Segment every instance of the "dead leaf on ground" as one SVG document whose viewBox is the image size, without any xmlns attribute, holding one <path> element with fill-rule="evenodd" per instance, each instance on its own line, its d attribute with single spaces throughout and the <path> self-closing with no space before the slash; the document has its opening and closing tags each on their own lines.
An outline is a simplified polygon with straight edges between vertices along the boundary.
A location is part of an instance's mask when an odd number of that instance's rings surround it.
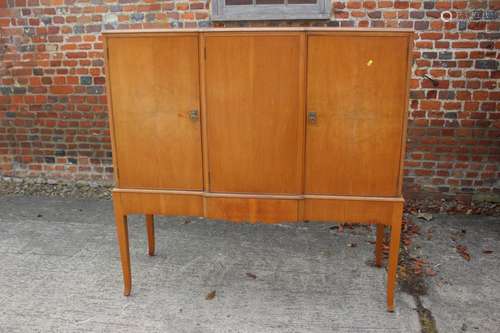
<svg viewBox="0 0 500 333">
<path fill-rule="evenodd" d="M 470 261 L 471 257 L 466 246 L 462 245 L 457 245 L 456 248 L 457 252 L 467 261 Z"/>
<path fill-rule="evenodd" d="M 214 289 L 213 291 L 209 292 L 206 297 L 206 300 L 212 300 L 214 299 L 216 295 L 216 291 Z"/>
<path fill-rule="evenodd" d="M 427 221 L 431 221 L 433 219 L 433 215 L 429 213 L 423 213 L 419 212 L 417 215 L 417 217 L 423 219 Z"/>
<path fill-rule="evenodd" d="M 256 279 L 257 277 L 255 274 L 248 272 L 247 271 L 246 276 L 247 276 L 253 279 Z"/>
<path fill-rule="evenodd" d="M 487 250 L 483 250 L 482 253 L 485 254 L 491 254 L 494 252 L 491 250 L 485 249 Z"/>
</svg>

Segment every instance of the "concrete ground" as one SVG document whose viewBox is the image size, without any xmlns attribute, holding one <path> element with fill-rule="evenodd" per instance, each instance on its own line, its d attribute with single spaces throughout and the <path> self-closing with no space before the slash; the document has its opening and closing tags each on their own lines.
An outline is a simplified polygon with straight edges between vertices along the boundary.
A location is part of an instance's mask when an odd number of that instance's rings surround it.
<svg viewBox="0 0 500 333">
<path fill-rule="evenodd" d="M 157 224 L 157 256 L 147 257 L 145 228 L 142 217 L 131 217 L 129 224 L 131 245 L 133 288 L 131 297 L 122 297 L 122 280 L 110 201 L 21 197 L 0 197 L 0 332 L 418 332 L 422 331 L 416 297 L 399 290 L 396 295 L 396 313 L 388 313 L 385 309 L 385 270 L 372 267 L 369 263 L 373 258 L 373 231 L 367 228 L 346 229 L 342 232 L 330 228 L 333 224 L 311 223 L 268 225 L 238 224 L 202 219 L 160 218 Z M 500 324 L 500 221 L 494 217 L 456 216 L 441 215 L 428 222 L 421 222 L 421 234 L 413 242 L 413 254 L 429 259 L 438 275 L 425 279 L 429 286 L 428 295 L 418 298 L 433 318 L 438 332 L 498 332 Z M 465 261 L 456 251 L 456 244 L 467 245 L 471 261 Z M 216 296 L 211 300 L 206 299 L 207 293 L 216 290 Z"/>
</svg>

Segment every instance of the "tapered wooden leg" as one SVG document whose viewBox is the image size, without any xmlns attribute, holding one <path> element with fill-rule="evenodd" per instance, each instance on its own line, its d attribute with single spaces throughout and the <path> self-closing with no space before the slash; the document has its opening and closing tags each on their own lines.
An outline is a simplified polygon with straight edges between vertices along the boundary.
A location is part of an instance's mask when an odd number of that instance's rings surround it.
<svg viewBox="0 0 500 333">
<path fill-rule="evenodd" d="M 129 296 L 131 291 L 131 274 L 130 261 L 129 246 L 128 233 L 127 216 L 123 212 L 119 195 L 114 193 L 113 198 L 115 215 L 115 219 L 117 235 L 120 253 L 124 284 L 124 289 L 123 293 L 125 296 Z"/>
<path fill-rule="evenodd" d="M 150 256 L 154 256 L 155 254 L 155 244 L 154 223 L 154 216 L 152 215 L 145 215 L 146 220 L 146 224 L 148 243 L 148 255 Z"/>
<path fill-rule="evenodd" d="M 375 265 L 378 267 L 382 267 L 383 255 L 383 245 L 385 226 L 382 224 L 377 224 L 376 227 L 376 234 L 375 255 Z"/>
<path fill-rule="evenodd" d="M 402 203 L 398 208 L 394 208 L 391 224 L 391 234 L 389 254 L 388 276 L 387 281 L 387 309 L 390 313 L 394 311 L 394 292 L 395 288 L 397 271 L 400 242 L 400 238 L 402 219 Z"/>
</svg>

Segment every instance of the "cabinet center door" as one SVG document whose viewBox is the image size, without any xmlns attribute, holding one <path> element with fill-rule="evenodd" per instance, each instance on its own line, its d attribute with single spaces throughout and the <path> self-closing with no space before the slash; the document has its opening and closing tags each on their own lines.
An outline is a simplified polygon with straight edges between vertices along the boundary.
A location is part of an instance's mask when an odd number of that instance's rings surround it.
<svg viewBox="0 0 500 333">
<path fill-rule="evenodd" d="M 181 35 L 146 37 L 110 37 L 107 42 L 109 53 L 109 74 L 113 113 L 114 135 L 116 146 L 116 160 L 118 168 L 118 181 L 120 187 L 194 190 L 203 189 L 202 166 L 201 132 L 200 119 L 193 112 L 199 112 L 199 73 L 198 36 L 185 34 Z"/>
<path fill-rule="evenodd" d="M 302 177 L 305 103 L 304 74 L 305 37 L 301 33 L 266 33 L 240 34 L 205 34 L 206 59 L 205 61 L 208 152 L 210 191 L 217 192 L 287 194 L 302 193 Z"/>
<path fill-rule="evenodd" d="M 307 111 L 316 113 L 316 121 L 308 121 L 306 139 L 306 181 L 305 188 L 307 194 L 353 195 L 364 196 L 399 196 L 399 184 L 402 153 L 402 143 L 407 94 L 408 50 L 408 37 L 402 36 L 360 35 L 345 33 L 328 35 L 309 35 L 308 43 Z"/>
</svg>

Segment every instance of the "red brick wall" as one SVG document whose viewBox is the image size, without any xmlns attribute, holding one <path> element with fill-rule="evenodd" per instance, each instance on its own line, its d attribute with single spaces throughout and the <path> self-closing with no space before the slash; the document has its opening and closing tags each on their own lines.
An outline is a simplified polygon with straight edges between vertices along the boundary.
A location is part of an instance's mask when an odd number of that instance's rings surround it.
<svg viewBox="0 0 500 333">
<path fill-rule="evenodd" d="M 0 175 L 54 179 L 110 181 L 112 172 L 110 142 L 107 124 L 104 64 L 100 32 L 106 29 L 179 28 L 211 26 L 209 4 L 203 1 L 102 0 L 0 0 Z M 406 193 L 468 194 L 480 192 L 499 193 L 500 121 L 500 92 L 497 86 L 500 75 L 498 68 L 500 24 L 498 19 L 500 0 L 480 1 L 440 1 L 333 1 L 331 21 L 273 23 L 281 25 L 321 25 L 351 27 L 393 27 L 414 28 L 417 33 L 414 51 L 415 59 L 410 97 L 409 140 L 405 171 Z M 441 21 L 441 13 L 447 10 L 452 13 L 451 22 Z M 423 77 L 425 73 L 436 79 L 437 87 Z M 258 22 L 251 25 L 266 25 L 270 22 Z M 230 25 L 246 25 L 240 22 Z"/>
</svg>

